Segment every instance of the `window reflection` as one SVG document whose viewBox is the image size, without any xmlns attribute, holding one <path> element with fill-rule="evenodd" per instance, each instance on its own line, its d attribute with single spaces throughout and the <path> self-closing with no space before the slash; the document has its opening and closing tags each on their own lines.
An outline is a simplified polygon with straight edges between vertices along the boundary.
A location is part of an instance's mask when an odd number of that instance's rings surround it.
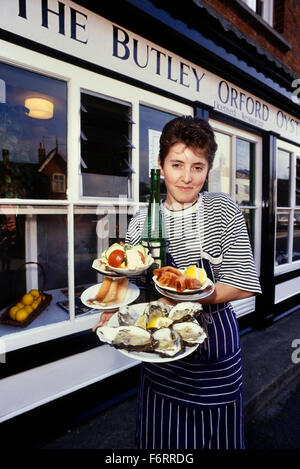
<svg viewBox="0 0 300 469">
<path fill-rule="evenodd" d="M 97 197 L 117 197 L 121 194 L 131 197 L 131 192 L 129 183 L 133 172 L 131 158 L 131 153 L 133 146 L 131 139 L 131 128 L 133 123 L 131 119 L 131 107 L 126 104 L 106 99 L 86 92 L 81 94 L 81 164 L 83 195 Z"/>
<path fill-rule="evenodd" d="M 19 198 L 42 199 L 55 198 L 66 199 L 66 183 L 63 191 L 56 191 L 51 182 L 52 176 L 55 173 L 66 179 L 67 154 L 66 139 L 67 132 L 66 113 L 66 83 L 58 80 L 0 63 L 0 198 Z"/>
<path fill-rule="evenodd" d="M 236 200 L 239 204 L 244 205 L 249 205 L 253 203 L 252 188 L 254 184 L 253 169 L 254 158 L 253 157 L 254 147 L 253 143 L 237 138 L 236 141 Z"/>
<path fill-rule="evenodd" d="M 281 211 L 277 213 L 276 222 L 276 248 L 275 257 L 276 265 L 284 264 L 288 262 L 288 238 L 289 220 L 290 214 L 286 211 Z"/>
<path fill-rule="evenodd" d="M 150 170 L 157 167 L 157 161 L 159 149 L 159 140 L 161 132 L 165 124 L 175 117 L 175 115 L 146 106 L 140 105 L 139 109 L 140 113 L 139 150 L 140 159 L 139 160 L 140 197 L 140 201 L 145 201 L 150 193 Z M 166 191 L 165 186 L 162 179 L 161 190 L 161 197 L 163 198 Z"/>
<path fill-rule="evenodd" d="M 254 229 L 255 211 L 252 209 L 242 209 L 242 212 L 244 216 L 246 223 L 248 233 L 250 241 L 252 247 L 254 247 L 254 240 L 255 234 Z"/>
<path fill-rule="evenodd" d="M 224 192 L 230 195 L 230 183 L 231 179 L 230 175 L 231 161 L 230 157 L 231 153 L 231 137 L 225 134 L 215 131 L 215 137 L 218 147 L 215 157 L 213 167 L 210 172 L 209 177 L 208 183 L 209 191 L 216 192 Z"/>
<path fill-rule="evenodd" d="M 277 158 L 277 206 L 282 207 L 288 207 L 290 204 L 290 153 L 284 150 L 278 149 Z"/>
</svg>

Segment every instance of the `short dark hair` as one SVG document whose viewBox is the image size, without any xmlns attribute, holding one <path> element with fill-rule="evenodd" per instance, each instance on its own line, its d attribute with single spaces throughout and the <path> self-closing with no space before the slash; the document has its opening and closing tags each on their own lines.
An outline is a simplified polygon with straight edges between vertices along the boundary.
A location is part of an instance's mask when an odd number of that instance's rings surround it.
<svg viewBox="0 0 300 469">
<path fill-rule="evenodd" d="M 173 119 L 164 126 L 160 139 L 160 146 L 159 157 L 161 166 L 163 167 L 165 159 L 171 147 L 172 146 L 177 143 L 183 143 L 187 146 L 197 150 L 198 149 L 203 150 L 208 161 L 209 171 L 212 167 L 214 158 L 217 148 L 217 144 L 215 140 L 215 136 L 212 128 L 206 120 L 198 117 L 186 116 L 182 116 Z"/>
</svg>

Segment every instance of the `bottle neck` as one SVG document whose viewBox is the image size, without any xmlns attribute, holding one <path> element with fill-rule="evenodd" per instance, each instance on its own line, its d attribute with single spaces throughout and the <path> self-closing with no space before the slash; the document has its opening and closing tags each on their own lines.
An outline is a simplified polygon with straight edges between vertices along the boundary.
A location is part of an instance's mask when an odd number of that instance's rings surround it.
<svg viewBox="0 0 300 469">
<path fill-rule="evenodd" d="M 151 179 L 150 198 L 150 203 L 155 203 L 153 202 L 159 203 L 160 201 L 160 173 L 161 172 L 157 171 L 151 173 Z"/>
</svg>

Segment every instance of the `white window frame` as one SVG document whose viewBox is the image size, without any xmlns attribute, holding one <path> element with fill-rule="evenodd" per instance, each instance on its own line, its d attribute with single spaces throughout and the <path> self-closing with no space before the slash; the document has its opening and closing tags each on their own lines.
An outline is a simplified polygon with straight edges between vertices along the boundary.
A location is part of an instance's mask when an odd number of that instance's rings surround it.
<svg viewBox="0 0 300 469">
<path fill-rule="evenodd" d="M 288 152 L 290 155 L 290 192 L 289 196 L 290 204 L 288 207 L 277 207 L 277 183 L 275 197 L 276 202 L 275 223 L 275 229 L 274 238 L 276 244 L 276 228 L 277 214 L 284 210 L 289 212 L 288 242 L 288 262 L 281 265 L 276 265 L 276 249 L 274 249 L 274 272 L 275 276 L 298 269 L 300 268 L 300 260 L 292 261 L 293 245 L 293 223 L 295 210 L 300 210 L 300 206 L 296 206 L 296 196 L 295 192 L 296 186 L 296 161 L 300 154 L 300 147 L 278 139 L 277 141 L 276 162 L 276 182 L 277 180 L 277 172 L 278 156 L 277 151 L 282 150 Z"/>
<path fill-rule="evenodd" d="M 177 115 L 186 115 L 194 113 L 192 107 L 171 99 L 96 73 L 16 45 L 9 42 L 2 41 L 2 47 L 0 53 L 0 61 L 4 63 L 67 82 L 67 146 L 68 150 L 67 169 L 68 177 L 67 198 L 63 200 L 47 199 L 1 199 L 0 204 L 5 205 L 17 205 L 19 215 L 26 215 L 26 232 L 33 237 L 36 232 L 36 216 L 40 214 L 53 214 L 59 212 L 67 214 L 68 232 L 68 251 L 67 255 L 68 283 L 70 314 L 65 316 L 66 320 L 48 324 L 44 326 L 13 330 L 9 328 L 1 330 L 1 338 L 5 343 L 6 352 L 90 329 L 98 322 L 99 315 L 94 314 L 75 318 L 74 307 L 74 216 L 75 208 L 80 209 L 89 213 L 90 209 L 100 212 L 102 207 L 115 206 L 135 212 L 140 206 L 146 203 L 139 203 L 139 105 L 142 104 Z M 132 152 L 132 165 L 135 171 L 132 177 L 132 200 L 127 200 L 115 198 L 81 197 L 80 151 L 80 95 L 85 90 L 112 99 L 130 103 L 132 110 L 132 118 L 135 123 L 132 127 L 132 141 L 134 145 Z M 27 238 L 25 247 L 26 255 L 26 260 L 37 260 L 37 241 L 32 238 L 33 242 L 29 243 Z M 37 274 L 29 272 L 27 276 L 27 286 L 36 285 Z"/>
</svg>

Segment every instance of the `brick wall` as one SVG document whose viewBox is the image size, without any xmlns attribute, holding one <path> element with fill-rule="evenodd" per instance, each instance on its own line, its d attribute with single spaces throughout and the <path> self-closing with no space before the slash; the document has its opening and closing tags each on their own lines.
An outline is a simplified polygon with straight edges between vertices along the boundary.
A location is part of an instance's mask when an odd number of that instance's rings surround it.
<svg viewBox="0 0 300 469">
<path fill-rule="evenodd" d="M 266 26 L 256 19 L 256 15 L 243 10 L 235 0 L 204 0 L 207 4 L 221 14 L 224 18 L 232 23 L 242 31 L 246 35 L 259 44 L 288 67 L 296 72 L 300 76 L 300 0 L 274 0 L 274 36 L 272 33 L 273 28 Z M 291 45 L 291 49 L 287 50 L 286 46 L 280 43 L 280 36 Z"/>
</svg>

